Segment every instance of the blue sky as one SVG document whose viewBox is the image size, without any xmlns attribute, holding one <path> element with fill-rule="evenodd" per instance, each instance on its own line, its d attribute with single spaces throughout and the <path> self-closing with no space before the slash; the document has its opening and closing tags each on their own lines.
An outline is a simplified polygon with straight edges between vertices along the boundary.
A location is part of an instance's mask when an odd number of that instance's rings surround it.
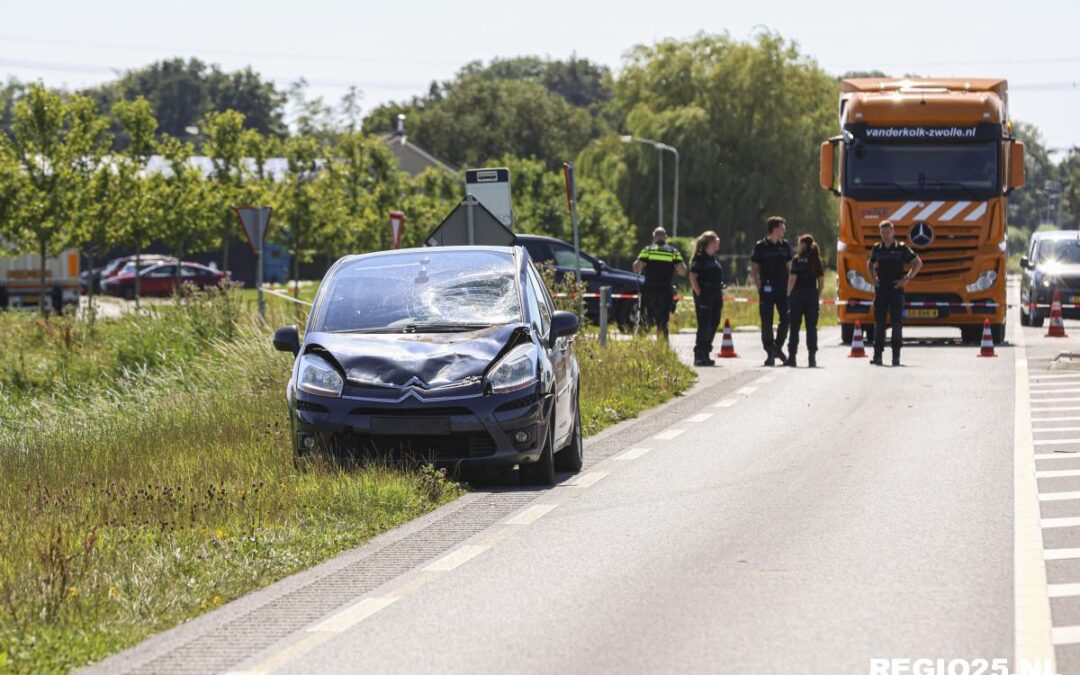
<svg viewBox="0 0 1080 675">
<path fill-rule="evenodd" d="M 618 68 L 624 52 L 633 45 L 708 31 L 746 39 L 765 26 L 799 43 L 801 49 L 830 72 L 877 68 L 893 73 L 915 72 L 941 76 L 1003 76 L 1010 79 L 1012 116 L 1040 125 L 1051 147 L 1080 146 L 1080 39 L 1074 34 L 1080 22 L 1080 3 L 1075 0 L 1031 0 L 1026 3 L 907 0 L 902 3 L 823 3 L 789 0 L 746 2 L 671 0 L 647 4 L 566 0 L 483 2 L 420 0 L 367 2 L 292 1 L 233 2 L 225 1 L 150 2 L 129 0 L 0 0 L 0 74 L 75 88 L 111 79 L 113 72 L 140 66 L 161 58 L 195 56 L 229 70 L 248 65 L 284 85 L 302 75 L 312 84 L 311 92 L 335 102 L 350 84 L 363 89 L 366 107 L 424 92 L 432 79 L 447 79 L 468 60 L 527 54 L 565 57 L 573 53 Z"/>
</svg>

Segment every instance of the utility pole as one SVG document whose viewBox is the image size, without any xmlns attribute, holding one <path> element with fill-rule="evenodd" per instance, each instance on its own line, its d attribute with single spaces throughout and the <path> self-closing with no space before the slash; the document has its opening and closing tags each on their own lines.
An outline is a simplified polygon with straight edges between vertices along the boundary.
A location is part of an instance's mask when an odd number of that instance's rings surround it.
<svg viewBox="0 0 1080 675">
<path fill-rule="evenodd" d="M 663 151 L 673 152 L 675 159 L 675 170 L 673 203 L 672 236 L 678 236 L 678 206 L 679 184 L 679 151 L 674 147 L 655 140 L 623 134 L 620 138 L 623 143 L 637 142 L 653 146 L 657 149 L 658 169 L 658 189 L 657 193 L 658 207 L 658 214 L 657 225 L 663 227 Z"/>
</svg>

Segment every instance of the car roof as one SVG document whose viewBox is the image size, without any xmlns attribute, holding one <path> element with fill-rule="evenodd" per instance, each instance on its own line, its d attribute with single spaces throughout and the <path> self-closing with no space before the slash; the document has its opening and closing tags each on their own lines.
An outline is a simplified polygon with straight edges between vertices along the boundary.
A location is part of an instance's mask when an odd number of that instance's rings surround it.
<svg viewBox="0 0 1080 675">
<path fill-rule="evenodd" d="M 377 251 L 361 254 L 355 254 L 344 256 L 337 262 L 341 262 L 378 257 L 391 257 L 396 255 L 413 254 L 420 252 L 440 254 L 465 251 L 502 253 L 513 257 L 516 249 L 522 247 L 506 246 L 435 246 L 431 247 L 419 247 Z"/>
<path fill-rule="evenodd" d="M 562 243 L 567 243 L 562 240 L 554 237 L 543 235 L 521 234 L 516 235 L 518 240 L 529 241 L 544 241 Z"/>
<path fill-rule="evenodd" d="M 1070 239 L 1080 237 L 1080 231 L 1074 230 L 1054 230 L 1050 231 L 1040 231 L 1033 234 L 1033 239 Z"/>
</svg>

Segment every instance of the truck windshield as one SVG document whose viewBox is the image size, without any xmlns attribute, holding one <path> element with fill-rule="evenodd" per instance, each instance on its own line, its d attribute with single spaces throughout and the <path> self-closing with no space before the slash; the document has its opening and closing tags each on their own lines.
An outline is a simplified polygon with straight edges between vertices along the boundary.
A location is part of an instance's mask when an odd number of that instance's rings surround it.
<svg viewBox="0 0 1080 675">
<path fill-rule="evenodd" d="M 869 143 L 858 139 L 846 146 L 845 191 L 848 196 L 859 199 L 893 200 L 904 199 L 989 199 L 1000 194 L 998 159 L 998 143 L 994 141 L 944 144 L 930 144 L 922 143 L 902 144 Z"/>
</svg>

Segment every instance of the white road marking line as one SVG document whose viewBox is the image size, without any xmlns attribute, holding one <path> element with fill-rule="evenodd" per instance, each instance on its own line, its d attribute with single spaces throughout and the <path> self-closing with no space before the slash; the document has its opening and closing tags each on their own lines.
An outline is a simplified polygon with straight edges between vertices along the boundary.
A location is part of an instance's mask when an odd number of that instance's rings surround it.
<svg viewBox="0 0 1080 675">
<path fill-rule="evenodd" d="M 1045 417 L 1032 419 L 1032 423 L 1052 423 L 1074 421 L 1080 421 L 1080 417 L 1070 416 L 1066 416 L 1064 417 Z M 1041 429 L 1035 429 L 1035 431 L 1040 431 Z"/>
<path fill-rule="evenodd" d="M 714 416 L 712 413 L 700 413 L 692 416 L 686 419 L 685 421 L 694 423 L 698 423 L 706 421 L 710 419 Z"/>
<path fill-rule="evenodd" d="M 1064 626 L 1062 627 L 1054 627 L 1052 630 L 1052 636 L 1053 644 L 1059 646 L 1070 645 L 1080 643 L 1080 626 Z M 1056 668 L 1051 668 L 1051 672 L 1055 672 Z"/>
<path fill-rule="evenodd" d="M 529 525 L 556 508 L 559 504 L 536 504 L 526 509 L 503 522 L 507 525 Z"/>
<path fill-rule="evenodd" d="M 759 384 L 764 384 L 769 383 L 775 381 L 775 376 L 771 375 L 764 375 L 754 380 L 754 383 Z"/>
<path fill-rule="evenodd" d="M 1044 391 L 1032 391 L 1032 395 L 1047 395 L 1070 394 L 1080 393 L 1080 388 L 1073 388 L 1071 389 L 1048 389 Z M 1039 398 L 1037 399 L 1033 399 L 1033 402 L 1038 402 L 1047 399 Z"/>
<path fill-rule="evenodd" d="M 1034 433 L 1052 433 L 1069 432 L 1080 431 L 1080 427 L 1042 427 L 1034 429 Z"/>
<path fill-rule="evenodd" d="M 684 433 L 685 429 L 669 429 L 654 435 L 653 439 L 664 440 L 671 440 L 675 438 Z"/>
<path fill-rule="evenodd" d="M 237 675 L 261 675 L 271 673 L 297 658 L 313 650 L 322 644 L 327 642 L 335 637 L 335 633 L 324 632 L 310 634 L 260 662 L 251 668 L 240 671 L 230 671 Z"/>
<path fill-rule="evenodd" d="M 1014 329 L 1016 384 L 1014 391 L 1014 611 L 1014 657 L 1019 661 L 1047 663 L 1054 673 L 1055 653 L 1052 640 L 1052 621 L 1047 586 L 1036 467 L 1032 442 L 1031 407 L 1028 389 L 1028 364 L 1024 331 L 1017 325 Z"/>
<path fill-rule="evenodd" d="M 1080 443 L 1080 438 L 1069 438 L 1067 439 L 1048 439 L 1034 440 L 1032 444 L 1036 446 L 1059 445 L 1064 445 Z"/>
<path fill-rule="evenodd" d="M 1061 452 L 1045 453 L 1039 453 L 1035 454 L 1035 459 L 1038 460 L 1067 459 L 1075 459 L 1080 456 L 1080 452 L 1074 451 L 1059 451 Z"/>
<path fill-rule="evenodd" d="M 399 596 L 392 595 L 380 597 L 367 598 L 332 615 L 323 621 L 307 629 L 307 632 L 320 633 L 341 633 L 356 625 L 381 610 L 397 601 Z"/>
<path fill-rule="evenodd" d="M 1032 408 L 1032 412 L 1069 412 L 1080 411 L 1080 406 L 1073 406 L 1069 407 L 1041 407 L 1037 409 Z M 1036 422 L 1047 419 L 1055 419 L 1052 417 L 1033 417 L 1032 421 Z"/>
<path fill-rule="evenodd" d="M 1053 470 L 1051 471 L 1038 471 L 1034 474 L 1037 479 L 1075 477 L 1080 477 L 1080 470 Z"/>
<path fill-rule="evenodd" d="M 1029 390 L 1033 392 L 1044 390 L 1049 391 L 1058 391 L 1062 388 L 1073 387 L 1080 383 L 1075 381 L 1059 381 L 1055 382 L 1040 383 L 1032 382 Z"/>
<path fill-rule="evenodd" d="M 1034 375 L 1030 375 L 1028 379 L 1034 383 L 1042 380 L 1051 379 L 1057 380 L 1064 379 L 1080 379 L 1080 374 L 1038 374 Z"/>
<path fill-rule="evenodd" d="M 1064 560 L 1080 558 L 1080 548 L 1057 548 L 1053 549 L 1047 549 L 1045 552 L 1045 560 Z"/>
<path fill-rule="evenodd" d="M 728 408 L 733 406 L 739 402 L 739 399 L 731 398 L 726 398 L 728 399 L 723 399 L 717 402 L 713 407 L 720 408 Z"/>
<path fill-rule="evenodd" d="M 1054 529 L 1072 527 L 1080 527 L 1080 517 L 1063 517 L 1059 518 L 1045 518 L 1041 521 L 1043 529 Z"/>
<path fill-rule="evenodd" d="M 1066 583 L 1062 584 L 1048 584 L 1048 596 L 1051 598 L 1059 598 L 1080 596 L 1080 583 Z"/>
<path fill-rule="evenodd" d="M 450 571 L 479 555 L 490 548 L 490 544 L 482 544 L 480 545 L 464 545 L 436 560 L 424 567 L 424 571 L 437 572 L 445 572 Z"/>
<path fill-rule="evenodd" d="M 578 476 L 565 484 L 570 487 L 581 488 L 586 488 L 595 484 L 609 474 L 605 472 L 593 471 Z"/>
<path fill-rule="evenodd" d="M 744 386 L 735 392 L 736 394 L 744 396 L 748 396 L 756 392 L 758 388 L 753 386 Z"/>
<path fill-rule="evenodd" d="M 630 461 L 638 458 L 651 451 L 651 448 L 632 448 L 624 452 L 614 458 L 615 461 Z"/>
<path fill-rule="evenodd" d="M 1080 500 L 1080 492 L 1076 491 L 1063 491 L 1059 492 L 1044 492 L 1039 494 L 1039 501 L 1059 501 Z"/>
<path fill-rule="evenodd" d="M 1032 399 L 1031 401 L 1032 405 L 1035 410 L 1042 410 L 1039 408 L 1035 408 L 1035 404 L 1050 403 L 1080 402 L 1080 398 L 1074 397 L 1066 397 L 1062 398 L 1052 398 Z"/>
</svg>

